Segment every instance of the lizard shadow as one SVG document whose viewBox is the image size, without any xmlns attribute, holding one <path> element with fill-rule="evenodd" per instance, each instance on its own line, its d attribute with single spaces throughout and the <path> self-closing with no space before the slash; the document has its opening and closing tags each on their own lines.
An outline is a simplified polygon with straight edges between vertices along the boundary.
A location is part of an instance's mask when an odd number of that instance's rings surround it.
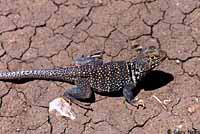
<svg viewBox="0 0 200 134">
<path fill-rule="evenodd" d="M 34 79 L 34 78 L 22 78 L 22 79 L 13 79 L 13 80 L 0 80 L 0 81 L 3 81 L 3 82 L 10 82 L 15 84 L 23 84 L 31 81 L 35 81 L 35 80 L 44 80 L 44 81 L 55 81 L 50 79 L 46 79 L 46 80 L 43 79 L 40 79 L 38 78 L 38 79 Z M 67 82 L 63 80 L 58 80 L 59 82 Z M 70 84 L 74 85 L 74 83 L 71 82 L 72 83 L 68 82 Z M 56 80 L 55 80 L 56 81 Z"/>
<path fill-rule="evenodd" d="M 145 91 L 150 91 L 159 89 L 159 88 L 164 86 L 168 84 L 169 83 L 174 80 L 174 76 L 172 74 L 158 70 L 154 70 L 150 72 L 143 78 L 143 80 L 139 82 L 135 90 L 133 90 L 134 94 L 134 97 L 135 95 L 136 97 L 143 88 Z M 98 94 L 111 97 L 122 97 L 123 95 L 121 90 L 120 92 L 104 93 L 98 93 Z"/>
<path fill-rule="evenodd" d="M 150 91 L 155 90 L 162 87 L 166 85 L 172 81 L 174 80 L 174 76 L 171 74 L 163 71 L 157 70 L 153 70 L 155 71 L 152 71 L 145 76 L 147 77 L 143 77 L 145 78 L 139 83 L 137 87 L 139 90 L 144 89 L 146 91 Z"/>
<path fill-rule="evenodd" d="M 26 83 L 30 81 L 34 81 L 34 79 L 27 79 L 23 78 L 25 79 L 21 79 L 17 80 L 19 79 L 15 80 L 17 79 L 13 80 L 2 80 L 0 81 L 6 82 L 10 82 L 16 84 L 22 84 Z"/>
</svg>

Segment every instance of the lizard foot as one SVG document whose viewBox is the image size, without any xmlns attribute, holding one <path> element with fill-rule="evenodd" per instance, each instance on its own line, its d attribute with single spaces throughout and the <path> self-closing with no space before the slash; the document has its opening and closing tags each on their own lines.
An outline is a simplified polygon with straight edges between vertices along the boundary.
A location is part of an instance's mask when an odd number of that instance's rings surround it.
<svg viewBox="0 0 200 134">
<path fill-rule="evenodd" d="M 132 91 L 136 90 L 135 87 L 136 85 L 133 83 L 129 83 L 131 84 L 126 85 L 123 90 L 123 94 L 127 102 L 131 105 L 137 108 L 138 110 L 141 105 L 144 109 L 145 107 L 144 102 L 140 99 L 135 98 L 135 93 Z"/>
<path fill-rule="evenodd" d="M 144 110 L 146 107 L 144 101 L 141 99 L 135 98 L 133 99 L 129 102 L 128 103 L 133 106 L 137 108 L 138 110 L 141 106 Z"/>
<path fill-rule="evenodd" d="M 86 56 L 82 56 L 76 59 L 75 61 L 75 65 L 80 66 L 80 65 L 91 64 L 102 64 L 103 62 L 103 54 L 106 52 L 102 51 L 97 51 L 96 53 Z"/>
</svg>

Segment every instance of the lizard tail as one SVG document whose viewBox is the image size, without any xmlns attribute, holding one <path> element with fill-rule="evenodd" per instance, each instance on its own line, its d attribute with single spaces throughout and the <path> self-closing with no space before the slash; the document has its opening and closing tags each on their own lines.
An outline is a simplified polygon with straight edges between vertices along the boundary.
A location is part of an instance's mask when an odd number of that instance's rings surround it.
<svg viewBox="0 0 200 134">
<path fill-rule="evenodd" d="M 29 70 L 18 71 L 10 72 L 0 72 L 0 80 L 5 81 L 15 80 L 30 79 L 37 80 L 35 79 L 42 80 L 50 80 L 63 81 L 67 81 L 71 82 L 74 77 L 73 77 L 76 68 L 60 68 L 56 69 L 45 69 Z"/>
</svg>

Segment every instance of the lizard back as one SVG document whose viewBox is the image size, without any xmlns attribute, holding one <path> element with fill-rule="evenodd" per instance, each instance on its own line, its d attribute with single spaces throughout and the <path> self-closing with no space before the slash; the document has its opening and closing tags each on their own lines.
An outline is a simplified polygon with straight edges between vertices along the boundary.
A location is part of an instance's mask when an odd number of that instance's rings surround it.
<svg viewBox="0 0 200 134">
<path fill-rule="evenodd" d="M 131 78 L 131 72 L 127 63 L 128 62 L 122 61 L 116 61 L 114 62 L 110 62 L 102 64 L 96 65 L 86 65 L 81 67 L 81 74 L 87 74 L 84 76 L 89 76 L 88 78 L 90 85 L 96 93 L 97 92 L 109 92 L 118 91 L 123 88 L 125 84 L 129 83 L 132 79 Z"/>
</svg>

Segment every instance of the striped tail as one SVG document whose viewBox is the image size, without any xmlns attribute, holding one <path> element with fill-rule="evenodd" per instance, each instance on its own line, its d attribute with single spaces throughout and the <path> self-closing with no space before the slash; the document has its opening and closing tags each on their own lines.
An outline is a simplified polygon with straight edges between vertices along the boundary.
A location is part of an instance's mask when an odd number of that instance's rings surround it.
<svg viewBox="0 0 200 134">
<path fill-rule="evenodd" d="M 0 72 L 0 80 L 4 81 L 19 80 L 25 79 L 42 80 L 51 80 L 60 81 L 73 82 L 74 78 L 76 77 L 77 73 L 76 74 L 78 68 L 72 67 L 70 67 L 68 68 L 49 69 L 45 69 L 29 70 L 18 71 L 10 72 Z"/>
</svg>

